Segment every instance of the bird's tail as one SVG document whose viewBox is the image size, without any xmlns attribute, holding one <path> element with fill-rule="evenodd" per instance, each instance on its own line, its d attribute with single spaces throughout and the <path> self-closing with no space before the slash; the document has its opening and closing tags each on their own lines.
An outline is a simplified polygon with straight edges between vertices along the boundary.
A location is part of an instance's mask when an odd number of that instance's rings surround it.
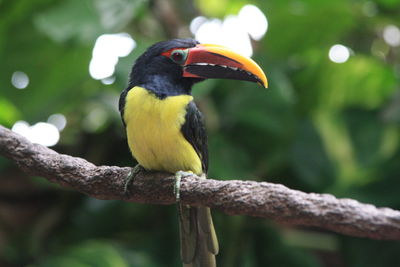
<svg viewBox="0 0 400 267">
<path fill-rule="evenodd" d="M 216 235 L 211 215 L 210 208 L 206 207 L 193 207 L 178 203 L 179 215 L 180 232 L 181 246 L 181 256 L 184 267 L 215 267 L 216 265 L 215 255 L 218 253 L 219 249 L 218 241 Z"/>
</svg>

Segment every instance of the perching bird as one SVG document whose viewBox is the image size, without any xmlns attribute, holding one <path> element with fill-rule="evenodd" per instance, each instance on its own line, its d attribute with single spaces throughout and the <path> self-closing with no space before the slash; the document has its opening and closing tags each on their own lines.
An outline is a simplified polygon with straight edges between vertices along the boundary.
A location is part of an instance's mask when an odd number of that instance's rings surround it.
<svg viewBox="0 0 400 267">
<path fill-rule="evenodd" d="M 261 68 L 251 59 L 240 55 L 225 47 L 216 45 L 200 44 L 194 39 L 175 39 L 167 41 L 156 43 L 137 59 L 132 69 L 128 86 L 120 95 L 119 109 L 126 129 L 128 142 L 132 154 L 144 169 L 171 172 L 180 175 L 181 171 L 193 173 L 200 176 L 206 176 L 208 168 L 208 159 L 207 138 L 202 115 L 193 101 L 191 91 L 194 84 L 208 78 L 222 78 L 251 81 L 267 87 L 267 80 Z M 203 267 L 216 266 L 215 257 L 219 250 L 218 243 L 211 216 L 210 209 L 205 207 L 192 207 L 180 204 L 179 207 L 181 246 L 181 255 L 184 266 L 190 266 Z"/>
</svg>

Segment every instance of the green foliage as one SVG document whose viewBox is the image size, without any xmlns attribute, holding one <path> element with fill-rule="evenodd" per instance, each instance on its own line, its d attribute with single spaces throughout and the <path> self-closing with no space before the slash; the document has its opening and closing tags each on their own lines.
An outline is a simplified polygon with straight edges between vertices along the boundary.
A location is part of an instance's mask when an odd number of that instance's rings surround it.
<svg viewBox="0 0 400 267">
<path fill-rule="evenodd" d="M 64 1 L 58 0 L 0 1 L 0 124 L 10 127 L 20 119 L 32 125 L 56 113 L 65 115 L 67 124 L 55 149 L 59 152 L 81 157 L 97 164 L 131 166 L 135 164 L 129 153 L 117 107 L 119 93 L 127 86 L 127 78 L 135 58 L 154 42 L 173 37 L 192 37 L 189 30 L 190 21 L 197 15 L 222 19 L 231 14 L 237 14 L 244 4 L 255 4 L 265 13 L 270 26 L 263 40 L 253 42 L 254 58 L 266 72 L 270 85 L 268 90 L 254 84 L 224 80 L 209 80 L 195 86 L 194 95 L 205 116 L 209 135 L 210 163 L 210 177 L 224 179 L 255 179 L 279 183 L 299 190 L 329 193 L 378 205 L 400 209 L 399 185 L 400 161 L 400 48 L 389 46 L 383 39 L 384 28 L 391 24 L 399 27 L 400 0 L 348 1 L 290 0 L 229 0 L 186 1 L 104 0 Z M 174 207 L 161 207 L 111 201 L 100 201 L 54 186 L 39 178 L 26 177 L 11 163 L 0 157 L 0 266 L 180 266 L 176 211 Z M 310 229 L 289 229 L 258 218 L 235 217 L 213 212 L 221 246 L 218 266 L 400 266 L 399 243 L 352 238 Z M 128 32 L 138 45 L 128 56 L 119 59 L 114 76 L 116 81 L 108 86 L 90 77 L 88 68 L 96 38 L 103 33 Z M 338 64 L 328 60 L 329 49 L 335 44 L 343 44 L 352 50 L 348 62 Z M 27 89 L 16 90 L 10 82 L 14 71 L 23 71 L 30 77 Z"/>
<path fill-rule="evenodd" d="M 6 99 L 0 98 L 0 110 L 2 110 L 2 112 L 0 114 L 0 124 L 5 125 L 9 127 L 11 126 L 13 122 L 14 122 L 18 119 L 20 115 L 18 110 L 11 102 Z"/>
<path fill-rule="evenodd" d="M 59 267 L 78 266 L 86 267 L 84 266 L 115 267 L 127 267 L 131 265 L 136 266 L 151 266 L 152 264 L 150 260 L 142 253 L 135 253 L 124 251 L 124 249 L 111 245 L 109 241 L 95 240 L 89 240 L 75 246 L 68 248 L 59 255 L 52 256 L 42 262 L 32 266 L 42 267 L 61 266 Z M 123 254 L 127 254 L 126 256 L 129 260 L 124 258 Z"/>
</svg>

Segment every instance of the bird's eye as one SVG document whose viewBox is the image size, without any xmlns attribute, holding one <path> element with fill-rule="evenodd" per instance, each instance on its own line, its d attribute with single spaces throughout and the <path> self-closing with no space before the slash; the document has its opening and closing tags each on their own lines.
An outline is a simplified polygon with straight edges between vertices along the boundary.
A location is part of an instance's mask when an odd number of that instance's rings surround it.
<svg viewBox="0 0 400 267">
<path fill-rule="evenodd" d="M 171 54 L 170 56 L 171 60 L 178 64 L 179 64 L 183 65 L 186 60 L 188 51 L 187 49 L 183 50 L 179 49 L 180 50 L 174 50 Z"/>
</svg>

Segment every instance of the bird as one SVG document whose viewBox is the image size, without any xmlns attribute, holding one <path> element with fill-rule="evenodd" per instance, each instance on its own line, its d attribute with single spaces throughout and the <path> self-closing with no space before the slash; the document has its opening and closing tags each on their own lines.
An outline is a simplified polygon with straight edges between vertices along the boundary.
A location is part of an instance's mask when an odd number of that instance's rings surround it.
<svg viewBox="0 0 400 267">
<path fill-rule="evenodd" d="M 244 56 L 224 46 L 211 44 L 202 44 L 193 39 L 173 39 L 156 43 L 148 48 L 142 55 L 137 58 L 130 72 L 128 86 L 120 95 L 119 109 L 126 132 L 128 144 L 132 155 L 138 162 L 134 172 L 140 168 L 146 171 L 162 171 L 175 174 L 177 180 L 185 173 L 195 174 L 202 177 L 206 177 L 209 163 L 208 158 L 207 136 L 203 116 L 195 104 L 192 94 L 192 86 L 197 83 L 210 78 L 218 78 L 240 80 L 255 82 L 266 88 L 268 84 L 267 79 L 262 69 L 251 58 Z M 184 267 L 209 267 L 216 266 L 216 256 L 220 250 L 209 207 L 193 207 L 178 203 L 179 224 L 182 262 Z M 177 185 L 177 199 L 179 194 L 179 183 Z"/>
</svg>

